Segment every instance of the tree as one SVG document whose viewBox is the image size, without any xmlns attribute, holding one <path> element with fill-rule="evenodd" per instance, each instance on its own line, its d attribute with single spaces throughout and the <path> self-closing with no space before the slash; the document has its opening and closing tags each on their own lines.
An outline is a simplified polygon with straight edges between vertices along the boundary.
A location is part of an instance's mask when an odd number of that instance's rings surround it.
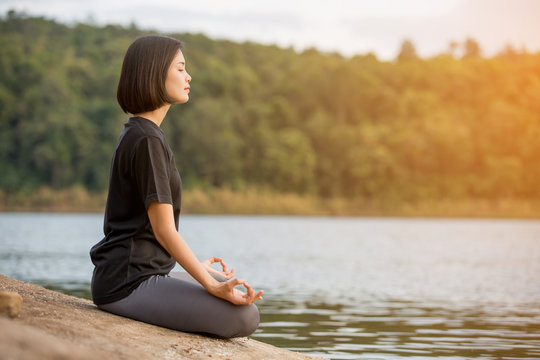
<svg viewBox="0 0 540 360">
<path fill-rule="evenodd" d="M 409 39 L 405 39 L 402 43 L 400 51 L 398 57 L 398 61 L 405 61 L 414 60 L 418 58 L 415 48 L 414 44 Z"/>
<path fill-rule="evenodd" d="M 512 44 L 508 44 L 506 45 L 505 45 L 504 49 L 498 53 L 498 57 L 503 58 L 510 60 L 515 60 L 519 55 L 517 51 Z"/>
<path fill-rule="evenodd" d="M 464 44 L 464 58 L 477 58 L 481 56 L 481 50 L 479 45 L 478 42 L 471 38 L 467 38 Z"/>
<path fill-rule="evenodd" d="M 458 42 L 454 41 L 450 41 L 448 47 L 448 52 L 450 56 L 455 57 L 456 57 L 456 54 L 455 54 L 459 47 L 459 46 Z"/>
<path fill-rule="evenodd" d="M 540 155 L 540 74 L 540 54 L 527 53 L 508 47 L 500 56 L 482 60 L 479 44 L 471 38 L 462 44 L 467 61 L 447 55 L 419 61 L 411 40 L 404 40 L 396 63 L 382 62 L 370 54 L 349 59 L 311 49 L 300 53 L 274 46 L 213 40 L 201 34 L 169 34 L 186 42 L 185 55 L 193 78 L 191 99 L 187 104 L 172 107 L 163 126 L 186 187 L 197 185 L 237 187 L 253 185 L 282 191 L 313 192 L 323 196 L 374 197 L 390 200 L 464 196 L 540 198 L 538 159 Z M 10 11 L 0 22 L 0 193 L 29 194 L 41 185 L 59 188 L 80 186 L 97 191 L 106 190 L 110 160 L 118 135 L 127 119 L 115 101 L 115 91 L 124 52 L 132 41 L 144 33 L 135 27 L 80 25 L 71 27 L 41 18 L 32 18 Z M 457 42 L 449 45 L 450 54 L 457 51 Z"/>
</svg>

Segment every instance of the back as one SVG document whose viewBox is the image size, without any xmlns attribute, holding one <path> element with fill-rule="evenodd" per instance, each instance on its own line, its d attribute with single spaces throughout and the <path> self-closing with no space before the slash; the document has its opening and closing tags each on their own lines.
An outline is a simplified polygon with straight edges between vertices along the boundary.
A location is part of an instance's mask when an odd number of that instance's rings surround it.
<svg viewBox="0 0 540 360">
<path fill-rule="evenodd" d="M 127 296 L 143 281 L 155 274 L 168 274 L 175 264 L 175 260 L 163 249 L 156 239 L 147 215 L 147 209 L 152 201 L 172 204 L 177 230 L 181 204 L 181 179 L 175 166 L 173 154 L 160 127 L 151 121 L 140 117 L 130 118 L 118 140 L 111 164 L 109 190 L 104 219 L 104 239 L 91 248 L 90 256 L 95 266 L 92 281 L 92 295 L 94 302 L 99 305 L 119 300 Z"/>
</svg>

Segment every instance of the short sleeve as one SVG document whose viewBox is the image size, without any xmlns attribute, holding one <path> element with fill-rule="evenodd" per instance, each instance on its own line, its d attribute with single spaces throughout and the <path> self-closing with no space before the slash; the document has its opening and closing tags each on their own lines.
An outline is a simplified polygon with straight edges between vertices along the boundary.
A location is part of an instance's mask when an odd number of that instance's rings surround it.
<svg viewBox="0 0 540 360">
<path fill-rule="evenodd" d="M 159 138 L 152 136 L 148 136 L 141 139 L 137 144 L 132 162 L 133 170 L 133 176 L 135 177 L 137 189 L 147 210 L 150 204 L 155 201 L 162 203 L 173 204 L 170 183 L 169 159 L 168 154 L 162 142 Z"/>
</svg>

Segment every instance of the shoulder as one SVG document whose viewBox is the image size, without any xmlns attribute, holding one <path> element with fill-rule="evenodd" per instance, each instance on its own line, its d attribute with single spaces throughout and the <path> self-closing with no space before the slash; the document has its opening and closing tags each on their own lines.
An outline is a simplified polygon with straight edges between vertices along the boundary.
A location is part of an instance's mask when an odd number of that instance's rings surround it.
<svg viewBox="0 0 540 360">
<path fill-rule="evenodd" d="M 159 126 L 149 120 L 143 118 L 137 117 L 131 117 L 125 125 L 125 131 L 132 137 L 136 140 L 141 138 L 152 137 L 159 139 L 163 142 L 165 142 L 165 138 L 163 132 Z"/>
<path fill-rule="evenodd" d="M 167 146 L 159 136 L 145 134 L 133 139 L 133 142 L 128 146 L 129 148 L 130 158 L 132 162 L 138 163 L 142 161 L 143 163 L 159 161 L 163 161 L 167 162 L 171 158 L 170 152 Z"/>
<path fill-rule="evenodd" d="M 158 136 L 146 135 L 138 138 L 136 142 L 130 148 L 129 162 L 132 173 L 141 174 L 142 170 L 143 177 L 156 172 L 166 172 L 168 173 L 171 161 L 171 154 L 166 146 Z"/>
<path fill-rule="evenodd" d="M 121 146 L 130 152 L 148 151 L 148 150 L 169 152 L 169 148 L 164 135 L 160 128 L 154 124 L 147 124 L 148 120 L 144 120 L 141 122 L 135 121 L 133 117 L 126 125 L 121 138 Z"/>
</svg>

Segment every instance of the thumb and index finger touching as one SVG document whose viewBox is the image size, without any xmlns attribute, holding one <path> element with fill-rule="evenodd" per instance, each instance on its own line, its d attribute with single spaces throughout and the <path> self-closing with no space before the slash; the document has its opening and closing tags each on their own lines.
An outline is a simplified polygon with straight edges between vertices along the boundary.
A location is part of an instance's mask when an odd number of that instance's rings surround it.
<svg viewBox="0 0 540 360">
<path fill-rule="evenodd" d="M 248 292 L 243 296 L 246 300 L 248 304 L 250 304 L 258 300 L 262 300 L 262 296 L 263 292 L 261 289 L 256 295 L 253 289 L 244 279 L 236 278 L 231 278 L 235 276 L 233 268 L 229 273 L 227 267 L 225 263 L 222 258 L 218 257 L 209 258 L 210 264 L 216 263 L 220 263 L 223 269 L 224 274 L 228 275 L 226 278 L 228 279 L 227 283 L 231 292 L 237 286 L 241 285 L 245 287 Z"/>
<path fill-rule="evenodd" d="M 231 290 L 232 292 L 234 288 L 235 287 L 241 285 L 245 287 L 246 291 L 247 291 L 243 296 L 243 297 L 249 305 L 250 304 L 258 300 L 262 300 L 262 297 L 263 291 L 258 291 L 255 295 L 255 292 L 251 286 L 244 280 L 242 279 L 237 278 L 230 280 L 226 283 L 228 283 Z"/>
</svg>

